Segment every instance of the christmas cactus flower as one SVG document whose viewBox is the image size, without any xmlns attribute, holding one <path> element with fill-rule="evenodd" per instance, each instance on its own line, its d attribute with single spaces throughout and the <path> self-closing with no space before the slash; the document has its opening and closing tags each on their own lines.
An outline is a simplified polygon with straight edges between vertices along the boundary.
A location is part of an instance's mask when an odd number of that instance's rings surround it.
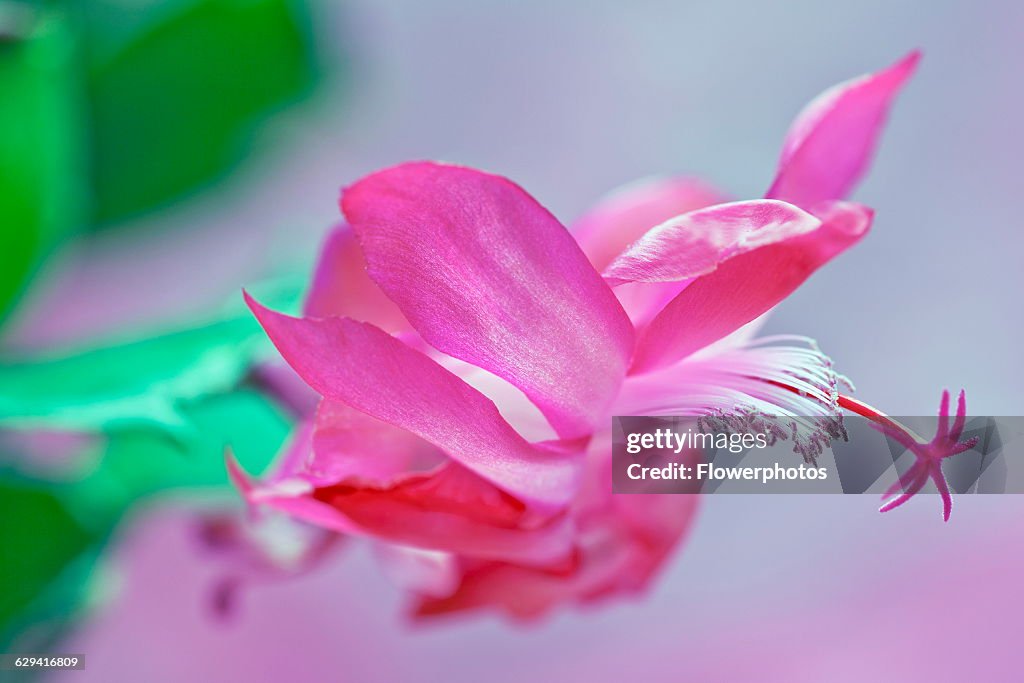
<svg viewBox="0 0 1024 683">
<path fill-rule="evenodd" d="M 246 499 L 329 530 L 374 539 L 385 570 L 415 594 L 415 613 L 424 616 L 490 606 L 522 618 L 538 615 L 561 603 L 580 603 L 644 588 L 687 531 L 699 498 L 687 495 L 612 495 L 610 415 L 783 415 L 800 424 L 795 444 L 808 458 L 840 432 L 843 409 L 875 421 L 919 458 L 886 509 L 903 502 L 930 478 L 946 491 L 940 460 L 961 449 L 963 398 L 956 423 L 926 444 L 873 408 L 844 394 L 847 385 L 812 341 L 801 337 L 755 337 L 758 321 L 824 264 L 864 238 L 874 213 L 845 199 L 866 170 L 891 103 L 916 66 L 917 53 L 887 69 L 834 87 L 802 111 L 786 138 L 776 176 L 764 198 L 737 202 L 688 177 L 635 183 L 607 198 L 569 229 L 524 190 L 507 179 L 465 167 L 428 162 L 405 163 L 367 176 L 342 191 L 343 222 L 326 240 L 302 318 L 271 311 L 246 295 L 250 307 L 287 363 L 322 398 L 269 481 L 253 482 L 231 465 Z"/>
</svg>

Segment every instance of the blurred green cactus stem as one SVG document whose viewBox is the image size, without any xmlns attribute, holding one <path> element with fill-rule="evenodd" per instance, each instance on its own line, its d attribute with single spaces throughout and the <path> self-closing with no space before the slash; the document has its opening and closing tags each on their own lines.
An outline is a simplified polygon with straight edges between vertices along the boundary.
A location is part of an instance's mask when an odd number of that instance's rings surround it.
<svg viewBox="0 0 1024 683">
<path fill-rule="evenodd" d="M 54 0 L 32 4 L 0 0 L 0 199 L 0 323 L 4 320 L 31 276 L 50 250 L 70 233 L 124 219 L 164 206 L 224 175 L 246 156 L 257 125 L 267 116 L 310 92 L 318 72 L 309 20 L 301 0 Z"/>
<path fill-rule="evenodd" d="M 307 93 L 313 84 L 314 60 L 310 30 L 303 6 L 292 0 L 179 0 L 159 2 L 92 0 L 83 5 L 89 69 L 88 80 L 94 151 L 93 164 L 97 222 L 105 222 L 141 212 L 172 200 L 221 175 L 244 156 L 255 124 L 264 116 Z"/>
<path fill-rule="evenodd" d="M 5 317 L 31 275 L 55 244 L 85 219 L 84 202 L 88 189 L 85 156 L 84 84 L 79 79 L 75 36 L 67 20 L 56 13 L 19 4 L 0 4 L 0 122 L 0 298 L 0 321 Z"/>
</svg>

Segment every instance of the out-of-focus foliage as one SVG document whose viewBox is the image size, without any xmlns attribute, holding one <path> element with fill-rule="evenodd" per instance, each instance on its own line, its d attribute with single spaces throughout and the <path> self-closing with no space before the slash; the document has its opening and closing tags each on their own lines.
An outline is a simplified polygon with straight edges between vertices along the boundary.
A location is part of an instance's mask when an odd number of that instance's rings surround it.
<svg viewBox="0 0 1024 683">
<path fill-rule="evenodd" d="M 126 513 L 152 495 L 170 490 L 229 492 L 223 452 L 230 446 L 247 471 L 260 472 L 268 465 L 290 431 L 291 419 L 287 412 L 252 379 L 252 366 L 270 355 L 270 345 L 253 318 L 237 308 L 221 320 L 136 341 L 76 351 L 60 358 L 0 360 L 0 437 L 16 433 L 67 431 L 87 435 L 73 464 L 48 480 L 25 460 L 34 456 L 18 439 L 0 439 L 0 582 L 6 587 L 0 606 L 0 649 L 17 637 L 19 646 L 39 645 L 58 635 L 89 595 L 89 577 L 104 545 Z M 260 295 L 292 308 L 299 297 L 286 283 Z"/>
<path fill-rule="evenodd" d="M 150 429 L 164 438 L 182 440 L 196 431 L 184 412 L 189 403 L 238 389 L 258 360 L 272 356 L 272 347 L 255 319 L 238 301 L 229 307 L 220 318 L 128 341 L 77 349 L 55 355 L 19 356 L 0 355 L 0 429 L 59 431 L 100 434 L 117 429 Z M 288 309 L 295 307 L 300 297 L 299 288 L 288 278 L 257 287 L 262 297 Z"/>
<path fill-rule="evenodd" d="M 255 126 L 264 116 L 307 93 L 315 80 L 315 60 L 311 35 L 302 0 L 51 0 L 40 4 L 0 0 L 0 203 L 0 323 L 9 312 L 34 271 L 59 240 L 72 233 L 159 207 L 222 175 L 243 157 Z"/>
<path fill-rule="evenodd" d="M 40 646 L 60 633 L 88 600 L 93 567 L 105 544 L 126 514 L 153 494 L 175 490 L 228 491 L 223 455 L 229 445 L 248 471 L 262 471 L 269 464 L 290 430 L 290 420 L 270 398 L 252 389 L 242 388 L 192 401 L 182 409 L 183 415 L 196 429 L 184 439 L 170 439 L 158 430 L 112 427 L 96 447 L 95 467 L 79 478 L 63 483 L 33 481 L 11 471 L 0 470 L 0 565 L 0 579 L 5 587 L 0 600 L 0 649 L 19 638 L 19 646 Z M 24 632 L 31 623 L 36 632 Z"/>
<path fill-rule="evenodd" d="M 56 495 L 45 486 L 20 481 L 15 478 L 5 478 L 0 481 L 0 559 L 3 589 L 0 593 L 0 646 L 8 640 L 2 636 L 20 613 L 33 605 L 50 587 L 60 583 L 59 579 L 90 546 L 97 539 L 74 519 Z"/>
<path fill-rule="evenodd" d="M 98 348 L 58 358 L 0 365 L 0 427 L 101 431 L 121 427 L 151 427 L 176 435 L 189 428 L 181 409 L 186 401 L 233 388 L 247 371 L 257 351 L 268 346 L 253 319 L 238 318 L 125 344 Z"/>
<path fill-rule="evenodd" d="M 0 5 L 0 173 L 0 322 L 4 318 L 35 267 L 56 242 L 82 221 L 85 180 L 82 85 L 78 80 L 74 36 L 66 20 L 52 13 L 37 17 L 26 10 Z"/>
<path fill-rule="evenodd" d="M 50 0 L 43 2 L 0 1 L 0 287 L 0 325 L 48 253 L 69 236 L 164 205 L 222 175 L 242 159 L 260 119 L 309 92 L 315 77 L 315 57 L 303 0 Z M 0 650 L 13 641 L 42 645 L 57 636 L 88 598 L 97 557 L 127 512 L 152 495 L 174 489 L 228 491 L 222 454 L 230 445 L 249 471 L 260 471 L 270 462 L 291 427 L 287 412 L 250 380 L 253 365 L 268 355 L 271 346 L 246 310 L 221 319 L 127 342 L 28 358 L 0 358 L 0 624 Z M 38 431 L 84 434 L 73 465 L 51 479 L 34 466 L 33 439 L 3 438 Z M 280 291 L 269 294 L 286 308 L 298 295 Z"/>
<path fill-rule="evenodd" d="M 311 84 L 312 55 L 301 8 L 292 0 L 179 0 L 133 4 L 130 14 L 123 0 L 94 0 L 84 4 L 89 67 L 88 79 L 95 153 L 93 160 L 97 220 L 103 221 L 142 211 L 166 201 L 218 175 L 240 158 L 255 118 L 305 92 Z"/>
</svg>

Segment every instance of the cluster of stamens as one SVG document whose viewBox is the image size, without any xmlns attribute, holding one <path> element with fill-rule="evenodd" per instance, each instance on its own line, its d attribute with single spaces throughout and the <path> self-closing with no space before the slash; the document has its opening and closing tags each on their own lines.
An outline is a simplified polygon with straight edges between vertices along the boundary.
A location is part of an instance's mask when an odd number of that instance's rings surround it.
<svg viewBox="0 0 1024 683">
<path fill-rule="evenodd" d="M 791 440 L 794 452 L 798 453 L 808 465 L 817 465 L 817 459 L 835 439 L 849 440 L 840 413 L 806 417 L 785 421 L 781 418 L 766 415 L 753 406 L 737 405 L 731 410 L 716 409 L 697 419 L 698 429 L 707 433 L 764 433 L 768 438 L 768 446 L 773 446 L 779 441 Z"/>
</svg>

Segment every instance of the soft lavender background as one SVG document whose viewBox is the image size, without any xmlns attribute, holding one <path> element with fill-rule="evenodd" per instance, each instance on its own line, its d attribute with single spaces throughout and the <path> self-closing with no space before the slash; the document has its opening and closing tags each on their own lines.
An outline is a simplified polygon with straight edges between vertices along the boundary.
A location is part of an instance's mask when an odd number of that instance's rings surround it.
<svg viewBox="0 0 1024 683">
<path fill-rule="evenodd" d="M 215 308 L 242 286 L 293 260 L 310 260 L 316 240 L 334 217 L 337 188 L 369 170 L 408 158 L 440 158 L 479 166 L 514 177 L 566 221 L 616 184 L 653 173 L 696 172 L 742 197 L 758 196 L 769 182 L 783 133 L 792 117 L 809 98 L 833 82 L 888 64 L 915 46 L 926 52 L 921 71 L 900 100 L 870 179 L 856 197 L 879 210 L 875 230 L 866 242 L 817 275 L 775 314 L 768 330 L 813 335 L 857 383 L 860 396 L 897 414 L 932 412 L 942 388 L 966 386 L 972 413 L 1022 414 L 1020 334 L 1020 181 L 1024 4 L 1010 2 L 962 3 L 928 1 L 628 3 L 363 2 L 323 7 L 321 29 L 331 49 L 342 45 L 356 57 L 348 98 L 322 101 L 314 113 L 293 114 L 264 133 L 284 148 L 190 208 L 151 221 L 156 229 L 188 223 L 186 230 L 119 235 L 63 259 L 15 332 L 19 344 L 60 342 Z M 534 629 L 513 628 L 490 617 L 416 631 L 398 619 L 399 599 L 360 548 L 306 579 L 253 592 L 234 627 L 217 627 L 208 620 L 200 599 L 210 568 L 195 560 L 175 506 L 161 508 L 125 532 L 121 596 L 65 648 L 88 653 L 89 670 L 56 677 L 72 681 L 135 681 L 228 680 L 476 680 L 573 679 L 715 680 L 750 677 L 787 681 L 1017 679 L 1023 662 L 1015 617 L 1023 607 L 1020 497 L 959 498 L 951 523 L 942 525 L 937 498 L 926 497 L 882 518 L 869 498 L 720 497 L 707 500 L 690 541 L 646 600 L 556 618 Z"/>
</svg>

